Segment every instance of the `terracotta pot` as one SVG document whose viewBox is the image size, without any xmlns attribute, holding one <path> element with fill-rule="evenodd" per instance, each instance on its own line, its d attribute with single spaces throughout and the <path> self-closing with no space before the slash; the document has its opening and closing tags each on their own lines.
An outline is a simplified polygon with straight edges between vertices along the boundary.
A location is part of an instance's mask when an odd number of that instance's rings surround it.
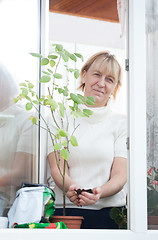
<svg viewBox="0 0 158 240">
<path fill-rule="evenodd" d="M 81 216 L 53 216 L 51 220 L 52 223 L 59 222 L 61 221 L 64 222 L 68 229 L 80 229 L 81 224 L 83 219 L 85 219 Z"/>
<path fill-rule="evenodd" d="M 150 229 L 157 230 L 158 228 L 158 216 L 148 216 L 148 229 Z"/>
</svg>

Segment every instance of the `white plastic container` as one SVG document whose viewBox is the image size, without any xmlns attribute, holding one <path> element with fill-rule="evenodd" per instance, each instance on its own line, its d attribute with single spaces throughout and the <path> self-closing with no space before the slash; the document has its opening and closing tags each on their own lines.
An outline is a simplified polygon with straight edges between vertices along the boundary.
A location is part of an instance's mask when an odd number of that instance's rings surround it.
<svg viewBox="0 0 158 240">
<path fill-rule="evenodd" d="M 8 218 L 6 217 L 0 217 L 0 229 L 8 228 Z"/>
</svg>

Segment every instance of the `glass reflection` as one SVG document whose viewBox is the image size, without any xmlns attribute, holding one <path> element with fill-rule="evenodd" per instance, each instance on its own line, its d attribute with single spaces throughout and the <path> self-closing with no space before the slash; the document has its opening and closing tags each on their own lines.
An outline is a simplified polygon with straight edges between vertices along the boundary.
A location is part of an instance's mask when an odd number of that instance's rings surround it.
<svg viewBox="0 0 158 240">
<path fill-rule="evenodd" d="M 28 114 L 22 105 L 18 105 L 13 103 L 13 99 L 17 94 L 18 90 L 14 80 L 12 76 L 3 65 L 0 65 L 0 216 L 6 215 L 8 209 L 14 200 L 17 189 L 21 186 L 22 182 L 31 182 L 32 177 L 31 174 L 31 169 L 33 158 L 33 127 L 31 121 L 29 121 L 30 112 L 28 116 Z"/>
</svg>

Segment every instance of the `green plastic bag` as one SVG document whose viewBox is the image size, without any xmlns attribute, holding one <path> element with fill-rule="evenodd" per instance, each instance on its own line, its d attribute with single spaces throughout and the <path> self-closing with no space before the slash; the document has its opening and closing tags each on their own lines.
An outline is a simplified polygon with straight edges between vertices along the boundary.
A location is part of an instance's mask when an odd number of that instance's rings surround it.
<svg viewBox="0 0 158 240">
<path fill-rule="evenodd" d="M 53 215 L 55 210 L 55 195 L 54 191 L 49 188 L 48 186 L 41 184 L 36 184 L 24 183 L 21 188 L 17 191 L 16 196 L 16 198 L 13 203 L 8 213 L 9 228 L 10 227 L 12 227 L 14 223 L 18 224 L 18 225 L 22 224 L 35 223 L 49 223 L 50 219 Z"/>
</svg>

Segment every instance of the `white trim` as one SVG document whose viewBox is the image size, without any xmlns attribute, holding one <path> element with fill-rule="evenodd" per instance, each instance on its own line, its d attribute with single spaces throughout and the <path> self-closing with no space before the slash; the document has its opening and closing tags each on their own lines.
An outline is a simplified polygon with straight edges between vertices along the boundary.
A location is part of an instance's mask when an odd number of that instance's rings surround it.
<svg viewBox="0 0 158 240">
<path fill-rule="evenodd" d="M 41 37 L 40 35 L 41 41 L 41 52 L 42 56 L 46 56 L 48 55 L 49 47 L 49 0 L 40 0 L 41 4 L 41 10 L 40 8 L 41 14 Z M 41 128 L 40 129 L 40 153 L 39 160 L 39 183 L 45 183 L 46 181 L 46 165 L 45 160 L 46 162 L 47 151 L 46 147 L 44 148 L 43 146 L 47 146 L 47 132 Z M 41 83 L 41 96 L 45 94 L 45 90 L 43 85 Z M 41 112 L 44 117 L 46 115 L 45 110 L 46 109 L 41 109 Z M 43 126 L 45 126 L 41 118 L 40 123 Z M 42 70 L 44 70 L 43 68 Z"/>
<path fill-rule="evenodd" d="M 129 3 L 129 63 L 130 67 L 129 74 L 129 82 L 130 94 L 129 98 L 130 120 L 129 130 L 130 132 L 130 211 L 129 215 L 130 223 L 130 229 L 135 232 L 145 232 L 147 228 L 147 194 L 146 171 L 146 45 L 145 38 L 146 40 L 145 31 L 145 0 L 130 0 Z"/>
<path fill-rule="evenodd" d="M 96 240 L 96 239 L 103 240 L 107 239 L 114 240 L 144 240 L 157 240 L 157 231 L 152 231 L 152 230 L 145 233 L 137 233 L 127 230 L 77 230 L 70 229 L 72 230 L 46 229 L 16 229 L 10 229 L 8 230 L 1 230 L 0 233 L 1 239 L 10 240 L 29 240 L 40 240 L 47 239 L 64 240 L 62 239 L 71 240 L 81 240 L 91 239 L 89 238 Z"/>
</svg>

